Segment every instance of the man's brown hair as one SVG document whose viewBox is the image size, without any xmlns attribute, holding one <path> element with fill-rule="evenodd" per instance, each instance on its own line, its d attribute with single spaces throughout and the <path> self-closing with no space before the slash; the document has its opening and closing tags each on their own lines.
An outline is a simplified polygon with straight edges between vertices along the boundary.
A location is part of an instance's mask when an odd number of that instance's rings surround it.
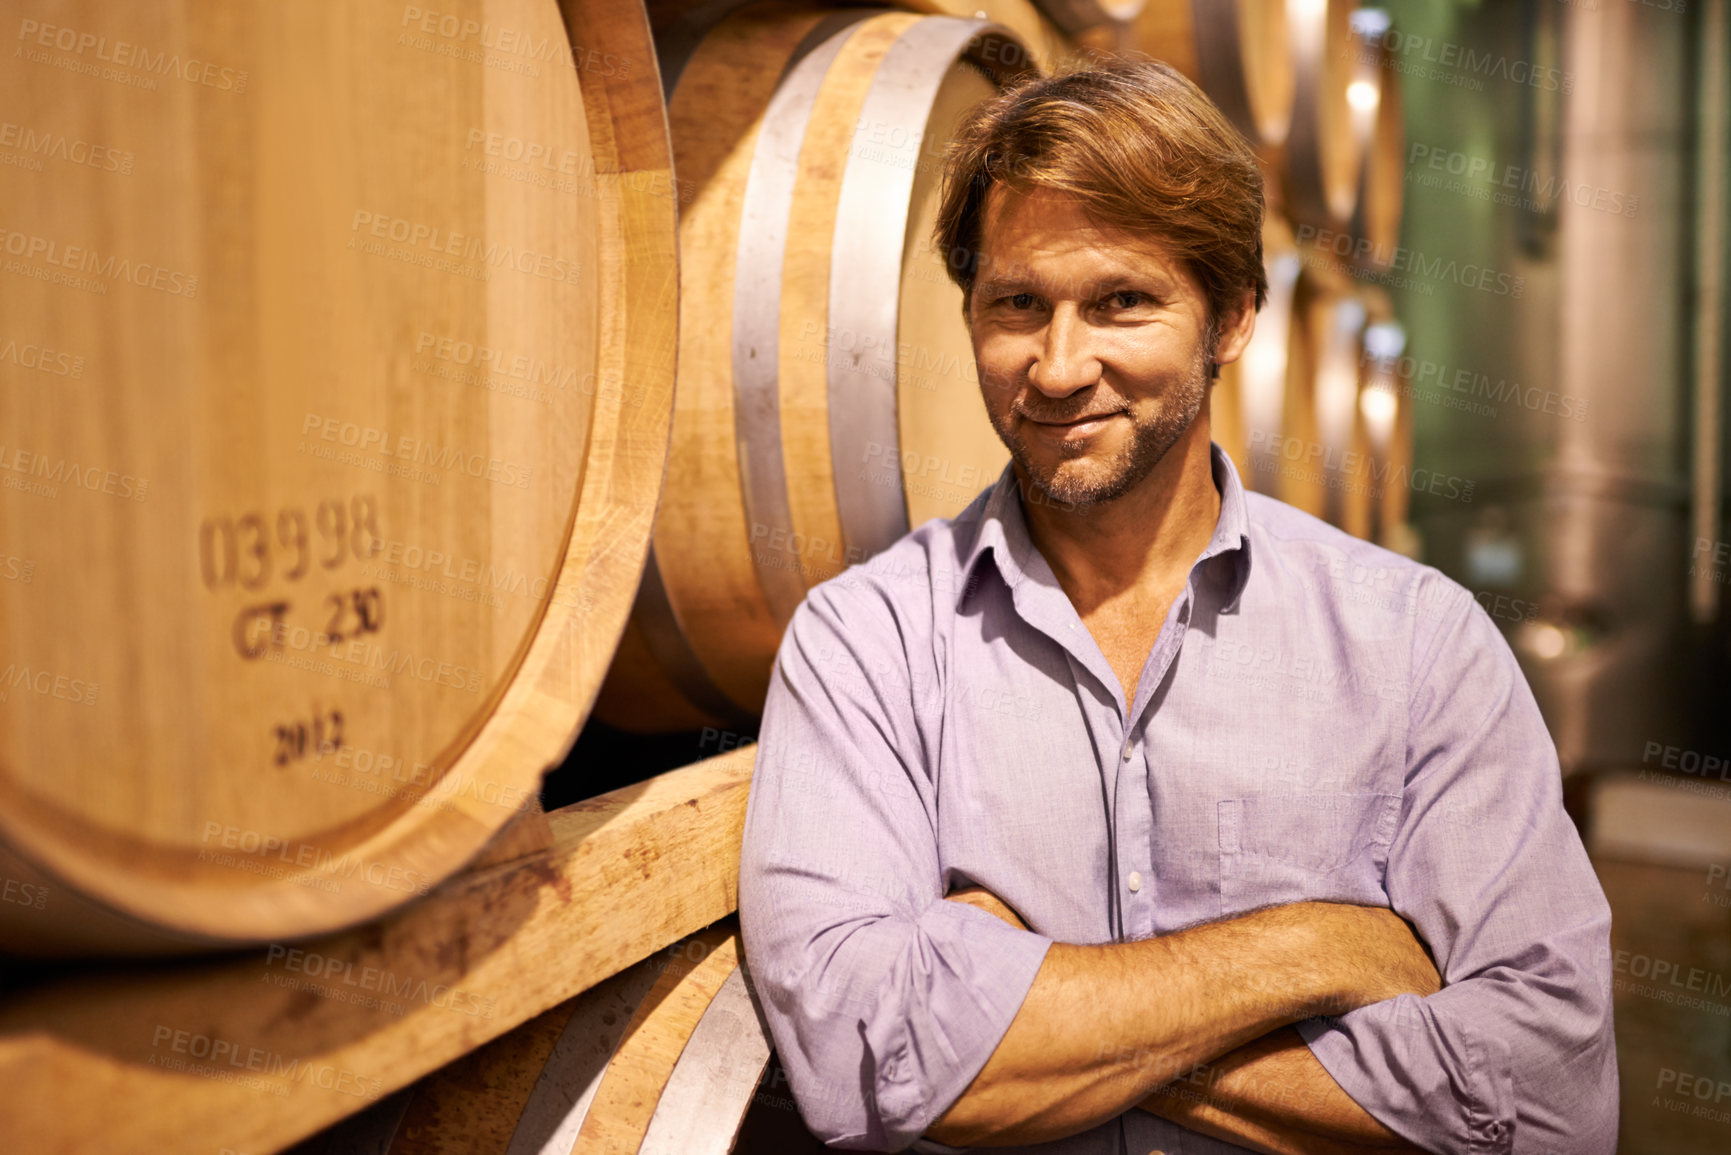
<svg viewBox="0 0 1731 1155">
<path fill-rule="evenodd" d="M 1073 195 L 1100 226 L 1157 238 L 1198 280 L 1208 301 L 1211 333 L 1237 308 L 1245 290 L 1253 290 L 1257 310 L 1267 298 L 1261 234 L 1264 205 L 1262 179 L 1252 147 L 1208 98 L 1182 75 L 1158 61 L 1133 61 L 1022 81 L 971 111 L 950 146 L 935 240 L 967 302 L 978 274 L 984 214 L 989 192 L 999 185 L 1020 193 L 1041 187 Z"/>
</svg>

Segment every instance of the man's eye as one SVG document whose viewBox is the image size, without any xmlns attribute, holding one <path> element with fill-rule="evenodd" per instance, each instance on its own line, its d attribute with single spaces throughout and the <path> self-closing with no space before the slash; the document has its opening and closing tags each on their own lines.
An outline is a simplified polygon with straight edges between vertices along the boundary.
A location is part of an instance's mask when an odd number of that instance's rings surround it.
<svg viewBox="0 0 1731 1155">
<path fill-rule="evenodd" d="M 1036 303 L 1035 295 L 1029 293 L 1017 293 L 1006 298 L 1007 303 L 1014 309 L 1022 310 L 1031 309 Z"/>
<path fill-rule="evenodd" d="M 1116 291 L 1107 299 L 1112 307 L 1124 309 L 1134 308 L 1144 303 L 1145 299 L 1144 295 L 1137 291 Z"/>
</svg>

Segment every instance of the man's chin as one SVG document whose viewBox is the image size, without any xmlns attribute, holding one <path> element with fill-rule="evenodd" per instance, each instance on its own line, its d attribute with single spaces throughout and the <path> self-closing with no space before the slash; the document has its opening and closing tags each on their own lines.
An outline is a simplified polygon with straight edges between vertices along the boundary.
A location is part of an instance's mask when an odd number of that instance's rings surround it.
<svg viewBox="0 0 1731 1155">
<path fill-rule="evenodd" d="M 1074 459 L 1055 463 L 1035 462 L 1023 457 L 1019 461 L 1034 493 L 1034 498 L 1044 503 L 1068 507 L 1084 507 L 1094 505 L 1121 495 L 1128 488 L 1124 469 L 1113 470 L 1098 462 Z"/>
</svg>

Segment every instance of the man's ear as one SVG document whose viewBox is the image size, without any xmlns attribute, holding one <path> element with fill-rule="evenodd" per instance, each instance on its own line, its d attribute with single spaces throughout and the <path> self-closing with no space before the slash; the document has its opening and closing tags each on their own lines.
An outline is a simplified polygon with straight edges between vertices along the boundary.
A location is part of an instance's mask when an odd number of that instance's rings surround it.
<svg viewBox="0 0 1731 1155">
<path fill-rule="evenodd" d="M 1220 334 L 1213 359 L 1216 366 L 1234 362 L 1241 357 L 1253 334 L 1255 321 L 1254 289 L 1246 289 L 1241 296 L 1236 308 L 1220 319 Z"/>
</svg>

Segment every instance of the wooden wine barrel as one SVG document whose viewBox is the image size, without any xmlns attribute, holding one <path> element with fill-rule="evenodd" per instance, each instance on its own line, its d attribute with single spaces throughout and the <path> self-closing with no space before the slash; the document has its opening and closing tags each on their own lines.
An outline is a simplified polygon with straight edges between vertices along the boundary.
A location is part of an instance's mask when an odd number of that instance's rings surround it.
<svg viewBox="0 0 1731 1155">
<path fill-rule="evenodd" d="M 1295 89 L 1286 144 L 1274 166 L 1284 176 L 1284 205 L 1293 220 L 1327 228 L 1342 228 L 1350 223 L 1355 207 L 1364 147 L 1363 133 L 1354 121 L 1363 119 L 1362 109 L 1370 103 L 1381 58 L 1379 49 L 1354 31 L 1352 20 L 1358 0 L 1317 0 L 1288 7 L 1288 34 Z"/>
<path fill-rule="evenodd" d="M 1288 44 L 1286 0 L 1179 0 L 1146 5 L 1120 42 L 1127 48 L 1163 60 L 1194 81 L 1254 144 L 1276 147 L 1286 140 L 1291 120 L 1294 88 L 1293 63 Z"/>
<path fill-rule="evenodd" d="M 1148 4 L 1148 0 L 1036 0 L 1037 4 L 1062 31 L 1072 36 L 1097 28 L 1121 26 L 1136 19 Z M 1156 7 L 1161 0 L 1155 0 Z"/>
<path fill-rule="evenodd" d="M 1211 387 L 1208 397 L 1211 439 L 1225 451 L 1239 471 L 1243 484 L 1250 488 L 1248 430 L 1245 418 L 1240 378 L 1237 362 L 1220 367 L 1219 377 Z"/>
<path fill-rule="evenodd" d="M 1345 522 L 1348 504 L 1368 486 L 1358 435 L 1358 386 L 1366 312 L 1362 299 L 1350 290 L 1343 291 L 1329 281 L 1308 275 L 1301 277 L 1295 294 L 1277 496 L 1286 502 L 1339 526 Z"/>
<path fill-rule="evenodd" d="M 956 289 L 931 241 L 945 147 L 963 113 L 1028 63 L 1027 51 L 1005 32 L 983 21 L 856 10 L 825 14 L 788 5 L 757 5 L 737 12 L 714 28 L 683 64 L 670 104 L 677 173 L 700 190 L 680 222 L 683 293 L 679 374 L 668 480 L 638 606 L 596 713 L 621 728 L 648 731 L 720 724 L 747 726 L 762 704 L 780 634 L 808 588 L 887 547 L 913 525 L 958 512 L 999 474 L 1008 457 L 986 417 Z"/>
<path fill-rule="evenodd" d="M 1278 216 L 1269 215 L 1263 226 L 1264 265 L 1269 284 L 1267 300 L 1257 316 L 1251 341 L 1239 359 L 1222 367 L 1210 401 L 1214 440 L 1231 455 L 1245 487 L 1268 494 L 1279 493 L 1281 461 L 1279 439 L 1284 429 L 1294 295 L 1301 271 L 1300 258 L 1290 227 Z"/>
<path fill-rule="evenodd" d="M 390 1155 L 593 1155 L 634 1151 L 662 1155 L 728 1155 L 770 1059 L 770 1039 L 752 1001 L 741 967 L 736 919 L 730 919 L 670 947 L 429 1076 L 388 1106 L 354 1119 L 301 1146 L 299 1155 L 362 1151 Z"/>
<path fill-rule="evenodd" d="M 641 4 L 594 0 L 451 0 L 436 11 L 319 1 L 241 8 L 198 0 L 115 7 L 90 0 L 43 10 L 8 3 L 18 41 L 0 69 L 0 99 L 42 163 L 0 167 L 3 341 L 48 350 L 36 372 L 0 360 L 0 516 L 6 550 L 31 562 L 31 581 L 0 581 L 0 844 L 5 875 L 46 878 L 43 909 L 0 903 L 0 945 L 12 951 L 180 949 L 308 936 L 374 917 L 444 879 L 535 797 L 542 769 L 563 756 L 593 700 L 637 588 L 664 462 L 672 391 L 676 209 L 657 68 Z"/>
<path fill-rule="evenodd" d="M 1394 264 L 1400 239 L 1406 168 L 1406 141 L 1401 73 L 1384 65 L 1375 78 L 1378 99 L 1366 146 L 1352 228 L 1353 235 L 1368 243 L 1360 263 L 1372 268 L 1385 269 Z"/>
<path fill-rule="evenodd" d="M 1043 8 L 1032 0 L 900 0 L 895 6 L 924 13 L 990 20 L 994 24 L 1010 30 L 1020 44 L 1026 46 L 1035 66 L 1043 72 L 1049 71 L 1075 54 L 1079 37 L 1064 31 Z"/>
<path fill-rule="evenodd" d="M 1378 291 L 1366 293 L 1367 317 L 1360 387 L 1360 414 L 1372 483 L 1365 536 L 1389 548 L 1408 554 L 1414 552 L 1411 528 L 1408 524 L 1413 456 L 1412 400 L 1399 371 L 1406 344 L 1406 332 L 1395 318 L 1387 294 Z"/>
</svg>

